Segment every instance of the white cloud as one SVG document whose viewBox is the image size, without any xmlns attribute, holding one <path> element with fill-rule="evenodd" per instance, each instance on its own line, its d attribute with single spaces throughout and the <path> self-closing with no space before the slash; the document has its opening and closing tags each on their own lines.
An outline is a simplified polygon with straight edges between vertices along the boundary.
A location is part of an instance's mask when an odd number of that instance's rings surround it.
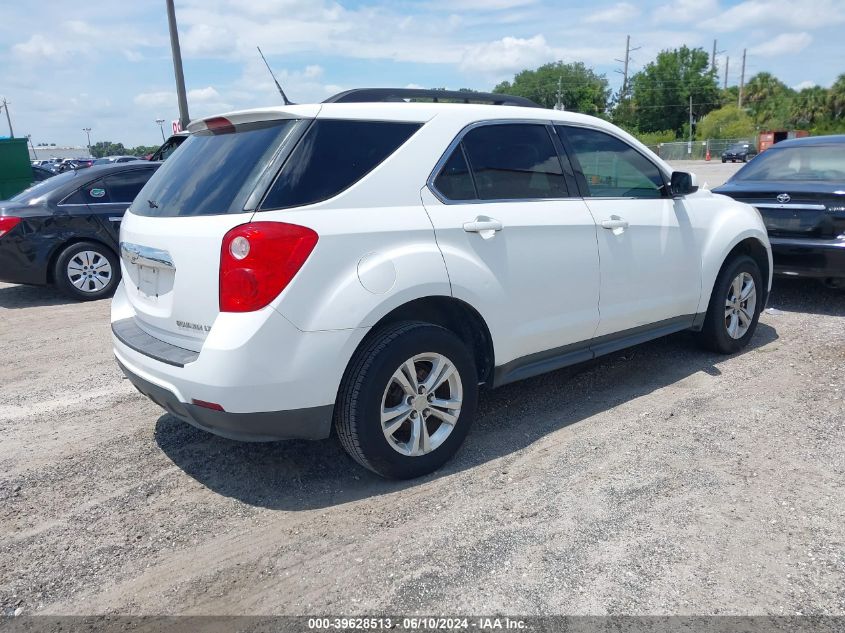
<svg viewBox="0 0 845 633">
<path fill-rule="evenodd" d="M 175 92 L 165 91 L 158 91 L 154 92 L 150 92 L 140 93 L 135 96 L 133 100 L 135 104 L 145 108 L 153 108 L 168 105 L 173 105 L 176 101 L 176 97 Z"/>
<path fill-rule="evenodd" d="M 521 38 L 508 36 L 496 41 L 473 45 L 466 48 L 460 67 L 464 70 L 491 73 L 513 72 L 539 65 L 555 58 L 555 51 L 547 42 L 544 36 L 540 34 L 530 38 Z"/>
<path fill-rule="evenodd" d="M 668 4 L 660 6 L 654 11 L 653 16 L 655 22 L 664 23 L 683 24 L 700 20 L 707 17 L 711 16 L 719 10 L 719 5 L 718 0 L 677 0 Z"/>
<path fill-rule="evenodd" d="M 802 0 L 798 2 L 794 0 L 746 0 L 702 22 L 701 27 L 721 32 L 731 32 L 754 27 L 758 28 L 769 25 L 777 27 L 785 25 L 802 29 L 833 25 L 845 22 L 845 5 L 839 0 Z"/>
<path fill-rule="evenodd" d="M 781 55 L 797 53 L 809 46 L 813 39 L 809 33 L 803 32 L 798 33 L 782 33 L 750 49 L 750 54 L 763 57 L 772 57 Z"/>
<path fill-rule="evenodd" d="M 793 90 L 800 91 L 807 88 L 811 88 L 817 85 L 815 82 L 809 80 L 805 80 L 793 86 Z"/>
<path fill-rule="evenodd" d="M 213 87 L 208 85 L 208 87 L 196 89 L 188 90 L 186 95 L 189 102 L 212 102 L 220 100 L 220 93 Z"/>
<path fill-rule="evenodd" d="M 597 11 L 588 15 L 584 20 L 585 23 L 622 23 L 633 19 L 640 14 L 640 10 L 630 3 L 622 2 L 602 10 Z"/>
</svg>

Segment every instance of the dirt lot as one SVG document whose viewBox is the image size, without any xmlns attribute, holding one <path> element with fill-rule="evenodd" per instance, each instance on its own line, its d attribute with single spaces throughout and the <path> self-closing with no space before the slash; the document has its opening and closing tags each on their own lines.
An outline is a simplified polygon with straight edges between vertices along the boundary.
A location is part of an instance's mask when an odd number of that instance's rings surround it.
<svg viewBox="0 0 845 633">
<path fill-rule="evenodd" d="M 386 482 L 357 467 L 334 442 L 243 444 L 214 437 L 175 420 L 133 390 L 112 361 L 108 331 L 108 302 L 70 304 L 48 289 L 0 285 L 0 613 L 257 614 L 476 613 L 567 614 L 845 614 L 845 295 L 808 283 L 779 281 L 750 349 L 729 359 L 700 351 L 685 333 L 483 395 L 476 425 L 457 459 L 434 475 L 409 483 Z"/>
</svg>

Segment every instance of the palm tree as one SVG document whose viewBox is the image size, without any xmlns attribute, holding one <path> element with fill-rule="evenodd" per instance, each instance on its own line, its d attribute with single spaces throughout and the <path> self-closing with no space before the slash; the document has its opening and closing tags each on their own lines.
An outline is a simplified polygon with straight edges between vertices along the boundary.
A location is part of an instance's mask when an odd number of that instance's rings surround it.
<svg viewBox="0 0 845 633">
<path fill-rule="evenodd" d="M 787 103 L 793 91 L 769 72 L 760 72 L 751 78 L 744 88 L 744 101 L 749 109 L 756 123 L 762 126 L 777 127 L 782 125 Z"/>
<path fill-rule="evenodd" d="M 813 86 L 801 90 L 791 101 L 789 112 L 790 120 L 796 125 L 809 127 L 825 117 L 828 111 L 828 90 L 818 86 Z"/>
<path fill-rule="evenodd" d="M 841 74 L 828 91 L 828 110 L 833 119 L 840 119 L 845 118 L 845 74 Z"/>
</svg>

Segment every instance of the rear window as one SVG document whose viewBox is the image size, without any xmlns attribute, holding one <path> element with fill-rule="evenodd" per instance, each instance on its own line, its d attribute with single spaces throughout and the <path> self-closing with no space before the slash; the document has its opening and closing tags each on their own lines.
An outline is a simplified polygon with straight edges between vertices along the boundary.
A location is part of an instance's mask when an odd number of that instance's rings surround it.
<svg viewBox="0 0 845 633">
<path fill-rule="evenodd" d="M 72 170 L 56 175 L 33 186 L 23 191 L 11 198 L 11 201 L 29 204 L 34 200 L 52 192 L 58 188 L 68 184 L 78 176 L 79 172 Z"/>
<path fill-rule="evenodd" d="M 322 119 L 314 121 L 291 154 L 261 205 L 261 209 L 276 209 L 307 205 L 334 197 L 360 180 L 388 157 L 421 126 L 417 123 Z"/>
<path fill-rule="evenodd" d="M 219 132 L 202 131 L 190 135 L 141 190 L 129 210 L 136 215 L 161 217 L 214 215 L 243 212 L 246 201 L 261 174 L 268 165 L 279 146 L 296 125 L 297 120 L 285 120 L 244 124 L 235 127 L 235 131 Z"/>
<path fill-rule="evenodd" d="M 845 181 L 845 145 L 820 145 L 816 146 L 775 147 L 771 148 L 760 154 L 733 176 L 732 181 L 768 181 L 775 180 L 798 181 Z"/>
</svg>

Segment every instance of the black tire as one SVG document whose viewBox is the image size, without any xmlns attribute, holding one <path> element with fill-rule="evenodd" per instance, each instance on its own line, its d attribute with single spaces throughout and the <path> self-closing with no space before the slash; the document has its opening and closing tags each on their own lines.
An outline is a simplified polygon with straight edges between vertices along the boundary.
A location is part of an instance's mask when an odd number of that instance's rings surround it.
<svg viewBox="0 0 845 633">
<path fill-rule="evenodd" d="M 95 300 L 107 297 L 113 294 L 120 280 L 121 275 L 119 261 L 115 253 L 111 249 L 100 243 L 86 241 L 72 244 L 63 249 L 56 260 L 53 272 L 53 277 L 57 288 L 66 295 L 77 300 Z M 91 263 L 96 268 L 90 273 L 97 278 L 82 279 L 78 276 L 72 279 L 69 275 L 69 265 L 76 257 L 75 266 L 83 269 L 81 274 L 87 274 L 89 270 L 86 264 Z M 77 257 L 87 253 L 93 253 L 95 257 L 90 258 L 90 262 L 83 261 Z M 103 262 L 108 263 L 109 277 L 102 286 L 105 268 Z M 75 280 L 80 287 L 75 285 Z"/>
<path fill-rule="evenodd" d="M 478 391 L 477 370 L 472 356 L 463 342 L 452 332 L 442 327 L 422 322 L 402 322 L 386 327 L 373 335 L 353 356 L 340 387 L 335 408 L 335 427 L 342 446 L 359 464 L 385 478 L 408 479 L 425 475 L 437 469 L 453 456 L 465 439 L 476 411 Z M 381 424 L 382 401 L 392 382 L 392 377 L 402 364 L 418 355 L 432 352 L 444 356 L 456 368 L 463 391 L 460 411 L 456 422 L 441 444 L 430 452 L 417 456 L 403 455 L 388 442 Z M 432 434 L 444 423 L 432 416 L 429 423 L 437 425 Z"/>
<path fill-rule="evenodd" d="M 742 163 L 746 163 L 747 161 L 747 157 L 743 157 L 741 161 Z"/>
<path fill-rule="evenodd" d="M 702 331 L 698 335 L 699 341 L 706 349 L 723 354 L 733 354 L 747 346 L 754 334 L 764 302 L 765 294 L 760 268 L 754 259 L 746 255 L 741 255 L 727 261 L 723 266 L 715 282 Z M 752 277 L 756 293 L 756 300 L 750 325 L 745 333 L 739 338 L 734 338 L 729 334 L 726 322 L 726 303 L 732 283 L 741 273 L 747 273 Z"/>
<path fill-rule="evenodd" d="M 727 159 L 722 158 L 721 162 L 724 163 L 728 162 L 725 160 Z"/>
</svg>

